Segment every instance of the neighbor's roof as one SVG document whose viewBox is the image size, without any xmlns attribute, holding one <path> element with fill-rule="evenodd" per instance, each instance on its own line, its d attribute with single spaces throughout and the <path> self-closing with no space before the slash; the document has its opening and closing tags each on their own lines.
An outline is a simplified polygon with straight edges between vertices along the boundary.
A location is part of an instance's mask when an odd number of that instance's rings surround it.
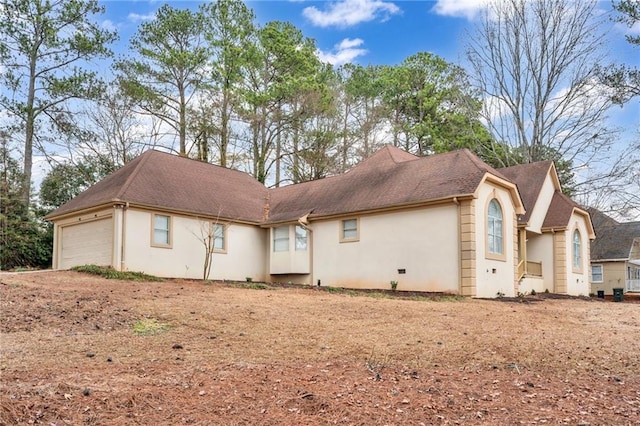
<svg viewBox="0 0 640 426">
<path fill-rule="evenodd" d="M 519 216 L 519 223 L 528 223 L 532 212 L 546 178 L 553 165 L 553 161 L 541 161 L 532 163 L 517 165 L 499 169 L 508 179 L 517 185 L 522 198 L 525 210 L 525 214 Z"/>
<path fill-rule="evenodd" d="M 297 219 L 307 214 L 311 217 L 345 214 L 370 210 L 387 208 L 467 195 L 473 195 L 487 172 L 508 182 L 506 177 L 482 161 L 468 150 L 463 150 L 426 157 L 417 157 L 392 146 L 386 146 L 348 172 L 338 176 L 272 189 L 269 213 L 269 222 L 279 222 Z"/>
<path fill-rule="evenodd" d="M 601 260 L 628 259 L 630 255 L 634 239 L 640 237 L 640 221 L 619 223 L 603 213 L 598 211 L 594 211 L 589 209 L 594 218 L 594 225 L 597 238 L 591 244 L 591 261 Z"/>
<path fill-rule="evenodd" d="M 154 150 L 150 150 L 141 155 L 101 181 L 91 187 L 47 216 L 48 219 L 93 207 L 114 202 L 127 202 L 141 206 L 158 207 L 191 213 L 252 222 L 261 222 L 263 218 L 263 211 L 268 191 L 262 184 L 246 173 Z"/>
</svg>

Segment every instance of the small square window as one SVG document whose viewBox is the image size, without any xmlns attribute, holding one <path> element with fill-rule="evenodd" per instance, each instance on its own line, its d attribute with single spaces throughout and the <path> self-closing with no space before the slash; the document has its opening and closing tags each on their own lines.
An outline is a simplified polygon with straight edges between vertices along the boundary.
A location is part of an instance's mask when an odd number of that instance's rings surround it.
<svg viewBox="0 0 640 426">
<path fill-rule="evenodd" d="M 342 221 L 341 237 L 341 241 L 357 241 L 359 238 L 358 223 L 358 219 L 348 219 Z"/>
<path fill-rule="evenodd" d="M 155 214 L 153 216 L 153 232 L 152 241 L 153 245 L 164 246 L 169 246 L 171 243 L 170 233 L 171 227 L 171 220 L 170 216 Z"/>
</svg>

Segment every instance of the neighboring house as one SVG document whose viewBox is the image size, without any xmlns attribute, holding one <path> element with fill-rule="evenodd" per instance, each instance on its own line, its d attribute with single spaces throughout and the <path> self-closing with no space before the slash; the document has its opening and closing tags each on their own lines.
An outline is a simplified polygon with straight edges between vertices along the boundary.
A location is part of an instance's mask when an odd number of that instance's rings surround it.
<svg viewBox="0 0 640 426">
<path fill-rule="evenodd" d="M 590 209 L 597 238 L 592 245 L 591 252 L 591 292 L 603 291 L 608 295 L 613 294 L 613 288 L 622 288 L 627 292 L 640 292 L 640 221 L 620 223 L 608 216 L 594 209 Z"/>
<path fill-rule="evenodd" d="M 588 294 L 589 241 L 593 233 L 588 215 L 560 193 L 554 168 L 547 162 L 545 180 L 553 183 L 536 186 L 537 194 L 521 198 L 516 179 L 489 166 L 467 150 L 419 158 L 389 145 L 344 174 L 269 190 L 245 173 L 155 151 L 146 152 L 46 217 L 55 224 L 53 266 L 58 270 L 89 263 L 111 266 L 119 270 L 134 270 L 167 277 L 202 278 L 207 236 L 213 243 L 211 278 L 302 283 L 336 287 L 389 289 L 391 281 L 397 281 L 399 290 L 447 292 L 474 297 L 514 296 L 524 288 L 533 288 L 519 255 L 519 243 L 529 255 L 544 251 L 546 241 L 530 249 L 525 237 L 550 236 L 549 254 L 534 258 L 542 268 L 543 284 L 534 289 L 576 294 Z M 524 198 L 531 205 L 532 213 L 525 212 Z"/>
<path fill-rule="evenodd" d="M 520 293 L 545 291 L 560 293 L 589 295 L 589 253 L 590 241 L 596 237 L 588 212 L 562 193 L 561 187 L 554 164 L 550 160 L 499 169 L 503 174 L 517 185 L 521 194 L 526 213 L 518 217 L 518 237 L 519 253 L 518 276 L 520 280 Z"/>
</svg>

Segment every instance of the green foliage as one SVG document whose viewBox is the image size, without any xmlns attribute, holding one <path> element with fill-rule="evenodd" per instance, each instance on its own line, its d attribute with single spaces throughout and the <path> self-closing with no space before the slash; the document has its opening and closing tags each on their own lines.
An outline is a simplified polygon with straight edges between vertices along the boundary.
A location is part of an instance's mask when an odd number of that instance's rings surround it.
<svg viewBox="0 0 640 426">
<path fill-rule="evenodd" d="M 640 3 L 636 0 L 622 0 L 618 2 L 613 2 L 613 8 L 621 14 L 614 18 L 615 21 L 625 24 L 630 29 L 640 21 Z M 626 38 L 629 43 L 637 45 L 640 45 L 640 35 L 627 34 Z"/>
<path fill-rule="evenodd" d="M 150 335 L 157 334 L 161 333 L 170 329 L 169 324 L 163 323 L 154 318 L 144 318 L 135 322 L 133 326 L 133 333 L 140 335 Z"/>
<path fill-rule="evenodd" d="M 73 267 L 72 270 L 79 272 L 86 273 L 99 276 L 106 279 L 112 279 L 134 281 L 150 281 L 154 282 L 163 281 L 162 278 L 157 277 L 140 272 L 128 271 L 117 271 L 112 268 L 93 265 L 82 265 Z"/>
<path fill-rule="evenodd" d="M 392 291 L 396 291 L 398 284 L 398 283 L 399 282 L 391 280 L 390 284 Z"/>
<path fill-rule="evenodd" d="M 33 268 L 44 268 L 50 266 L 52 249 L 52 234 L 51 227 L 44 223 L 36 217 L 22 198 L 24 179 L 16 160 L 10 156 L 5 135 L 0 135 L 0 258 L 0 269 Z"/>
<path fill-rule="evenodd" d="M 4 0 L 0 9 L 0 60 L 4 69 L 0 76 L 0 82 L 8 88 L 9 95 L 0 95 L 0 105 L 21 121 L 24 132 L 23 154 L 24 158 L 24 181 L 22 198 L 25 203 L 29 203 L 34 141 L 38 141 L 41 147 L 46 137 L 46 130 L 42 125 L 45 121 L 54 129 L 64 134 L 73 133 L 78 127 L 67 106 L 67 101 L 71 99 L 93 99 L 98 97 L 104 89 L 96 73 L 82 68 L 83 61 L 108 57 L 111 53 L 107 46 L 117 38 L 116 34 L 106 30 L 90 19 L 92 15 L 103 13 L 105 8 L 98 5 L 97 0 L 62 0 L 53 2 L 46 0 Z"/>
</svg>

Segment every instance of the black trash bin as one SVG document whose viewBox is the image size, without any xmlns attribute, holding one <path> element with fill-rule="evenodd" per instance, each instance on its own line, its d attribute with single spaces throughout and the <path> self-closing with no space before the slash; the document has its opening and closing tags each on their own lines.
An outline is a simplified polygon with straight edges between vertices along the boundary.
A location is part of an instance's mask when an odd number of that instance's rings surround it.
<svg viewBox="0 0 640 426">
<path fill-rule="evenodd" d="M 604 299 L 605 294 L 604 290 L 598 290 L 597 293 L 597 297 L 601 299 Z"/>
<path fill-rule="evenodd" d="M 613 301 L 616 302 L 622 302 L 624 299 L 624 289 L 622 288 L 613 288 Z"/>
</svg>

